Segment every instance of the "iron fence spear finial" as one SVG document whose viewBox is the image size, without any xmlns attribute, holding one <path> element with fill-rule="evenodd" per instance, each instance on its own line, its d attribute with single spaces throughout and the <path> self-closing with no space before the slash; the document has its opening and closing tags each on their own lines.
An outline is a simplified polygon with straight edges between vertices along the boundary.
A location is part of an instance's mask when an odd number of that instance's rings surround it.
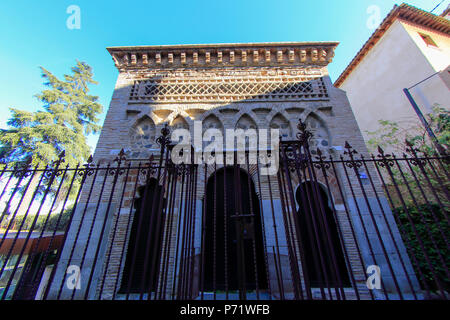
<svg viewBox="0 0 450 320">
<path fill-rule="evenodd" d="M 126 156 L 124 149 L 122 148 L 115 159 L 114 158 L 114 162 L 118 162 L 116 163 L 121 164 L 122 161 L 126 161 L 126 157 L 125 154 Z"/>
<path fill-rule="evenodd" d="M 299 131 L 297 134 L 297 138 L 302 146 L 307 144 L 309 139 L 311 138 L 313 134 L 307 129 L 307 124 L 300 119 L 299 120 L 299 124 L 298 122 L 297 128 Z"/>
</svg>

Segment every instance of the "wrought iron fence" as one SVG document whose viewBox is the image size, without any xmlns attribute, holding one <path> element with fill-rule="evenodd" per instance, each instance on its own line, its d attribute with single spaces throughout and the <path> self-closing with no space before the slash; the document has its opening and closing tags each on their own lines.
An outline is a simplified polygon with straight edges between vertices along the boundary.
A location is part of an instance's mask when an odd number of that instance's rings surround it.
<svg viewBox="0 0 450 320">
<path fill-rule="evenodd" d="M 122 151 L 110 165 L 95 165 L 91 157 L 86 164 L 70 168 L 64 165 L 64 154 L 55 162 L 44 167 L 3 167 L 0 171 L 0 299 L 237 299 L 328 299 L 332 300 L 365 299 L 449 299 L 449 195 L 448 156 L 423 156 L 411 145 L 401 157 L 378 151 L 379 155 L 362 156 L 347 143 L 342 154 L 331 154 L 309 149 L 310 134 L 300 122 L 298 140 L 279 143 L 279 170 L 273 175 L 261 175 L 262 162 L 249 163 L 250 152 L 233 153 L 232 161 L 225 156 L 225 164 L 175 164 L 170 161 L 172 149 L 166 128 L 158 141 L 162 149 L 148 159 L 127 159 Z M 243 156 L 246 161 L 238 163 L 238 156 Z"/>
</svg>

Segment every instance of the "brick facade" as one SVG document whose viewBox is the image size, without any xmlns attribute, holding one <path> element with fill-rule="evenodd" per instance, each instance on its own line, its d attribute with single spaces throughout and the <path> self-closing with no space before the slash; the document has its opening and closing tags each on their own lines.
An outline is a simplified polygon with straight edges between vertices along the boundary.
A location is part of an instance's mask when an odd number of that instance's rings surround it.
<svg viewBox="0 0 450 320">
<path fill-rule="evenodd" d="M 146 159 L 159 148 L 155 141 L 166 123 L 171 128 L 185 128 L 194 134 L 194 121 L 202 121 L 203 129 L 216 128 L 222 131 L 237 128 L 280 128 L 283 140 L 296 139 L 298 119 L 307 123 L 308 127 L 314 134 L 311 145 L 313 152 L 319 147 L 325 154 L 337 158 L 341 155 L 346 140 L 360 153 L 367 154 L 363 138 L 344 91 L 333 87 L 327 69 L 327 64 L 331 62 L 337 43 L 288 43 L 129 47 L 108 48 L 119 71 L 114 92 L 94 156 L 94 161 L 104 166 L 115 158 L 120 149 L 124 148 L 128 159 Z M 102 271 L 105 263 L 109 261 L 103 287 L 102 296 L 98 297 L 99 287 L 90 296 L 110 300 L 118 277 L 121 277 L 125 256 L 122 250 L 129 236 L 126 232 L 134 212 L 130 210 L 136 173 L 132 169 L 127 182 L 122 177 L 116 186 L 120 189 L 126 182 L 129 192 L 125 193 L 120 206 L 118 196 L 112 197 L 116 208 L 110 212 L 109 226 L 117 226 L 113 244 L 113 231 L 106 232 L 108 257 L 104 252 Z M 358 185 L 354 185 L 354 195 L 349 192 L 348 181 L 329 175 L 332 202 L 337 210 L 337 219 L 344 235 L 344 241 L 360 292 L 364 292 L 366 275 L 358 257 L 357 246 L 351 235 L 350 222 L 345 214 L 344 200 L 337 187 L 337 179 L 342 182 L 344 197 L 358 201 L 363 196 Z M 250 167 L 250 175 L 255 185 L 260 181 L 261 187 L 258 193 L 263 205 L 262 210 L 266 245 L 270 247 L 274 242 L 273 220 L 269 213 L 263 211 L 270 207 L 270 201 L 280 202 L 279 191 L 272 186 L 271 194 L 276 196 L 270 200 L 268 177 L 257 178 L 254 167 Z M 170 229 L 165 225 L 165 236 L 168 231 L 172 238 L 169 257 L 169 271 L 168 288 L 172 288 L 173 262 L 175 258 L 175 241 L 178 226 L 174 223 Z M 201 221 L 201 211 L 205 184 L 204 175 L 200 173 L 196 196 L 197 209 L 195 221 L 198 225 Z M 269 279 L 274 283 L 275 279 L 272 253 L 267 251 Z M 200 241 L 197 227 L 195 238 L 195 255 L 199 254 Z M 112 184 L 106 184 L 103 194 L 106 202 Z M 99 186 L 94 189 L 89 197 L 95 198 L 101 190 Z M 174 221 L 178 221 L 180 208 L 175 204 Z M 276 284 L 270 288 L 274 297 L 278 296 Z M 285 284 L 289 289 L 290 277 L 286 270 Z M 81 201 L 88 202 L 88 192 L 83 192 Z M 281 226 L 283 222 L 280 211 L 275 216 Z M 377 193 L 382 194 L 380 182 L 376 181 Z M 288 265 L 286 253 L 281 253 L 283 262 Z M 213 174 L 214 168 L 209 166 L 207 176 Z M 325 186 L 324 178 L 319 176 L 317 180 Z M 174 292 L 169 289 L 166 293 L 169 299 Z M 369 169 L 375 178 L 374 167 Z M 293 183 L 299 185 L 294 176 Z M 181 195 L 177 194 L 176 203 Z M 373 198 L 373 193 L 366 196 Z"/>
</svg>

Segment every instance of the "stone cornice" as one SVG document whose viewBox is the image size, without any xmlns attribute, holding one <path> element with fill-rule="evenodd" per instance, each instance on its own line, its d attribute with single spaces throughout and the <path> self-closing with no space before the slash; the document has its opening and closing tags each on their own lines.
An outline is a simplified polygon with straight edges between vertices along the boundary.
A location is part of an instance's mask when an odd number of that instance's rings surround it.
<svg viewBox="0 0 450 320">
<path fill-rule="evenodd" d="M 119 71 L 147 68 L 169 69 L 180 68 L 236 67 L 277 66 L 325 66 L 329 64 L 334 56 L 334 51 L 339 42 L 283 42 L 281 43 L 260 43 L 226 44 L 187 45 L 153 46 L 109 47 L 107 49 Z"/>
</svg>

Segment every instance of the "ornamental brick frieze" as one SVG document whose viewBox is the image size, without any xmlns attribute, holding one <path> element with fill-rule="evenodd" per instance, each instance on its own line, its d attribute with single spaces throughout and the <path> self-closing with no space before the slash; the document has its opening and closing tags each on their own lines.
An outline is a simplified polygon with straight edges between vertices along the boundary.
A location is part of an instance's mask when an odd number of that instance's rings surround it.
<svg viewBox="0 0 450 320">
<path fill-rule="evenodd" d="M 290 43 L 270 43 L 248 44 L 225 44 L 158 46 L 126 47 L 114 47 L 108 49 L 117 68 L 121 71 L 142 68 L 176 68 L 180 67 L 195 68 L 201 66 L 207 67 L 246 66 L 259 66 L 268 65 L 272 66 L 307 65 L 317 65 L 326 66 L 331 62 L 334 56 L 334 51 L 338 43 L 334 42 L 294 42 Z"/>
<path fill-rule="evenodd" d="M 152 78 L 163 79 L 177 79 L 181 78 L 198 79 L 198 80 L 215 78 L 219 77 L 225 79 L 230 79 L 236 77 L 265 77 L 269 79 L 275 77 L 304 76 L 306 80 L 309 77 L 319 77 L 324 75 L 323 67 L 317 66 L 310 66 L 302 67 L 296 66 L 298 67 L 246 67 L 224 68 L 207 68 L 185 69 L 163 69 L 159 68 L 151 69 L 145 69 L 129 70 L 124 74 L 126 79 L 148 79 Z M 289 78 L 282 78 L 286 81 L 289 81 Z"/>
<path fill-rule="evenodd" d="M 230 44 L 164 46 L 124 47 L 108 48 L 118 69 L 130 87 L 129 103 L 219 103 L 241 101 L 285 101 L 328 100 L 328 92 L 322 77 L 327 76 L 326 67 L 334 56 L 335 42 L 298 42 L 292 43 Z"/>
<path fill-rule="evenodd" d="M 168 79 L 164 80 L 160 79 L 135 80 L 130 90 L 129 103 L 141 103 L 164 102 L 168 103 L 189 102 L 195 103 L 202 102 L 224 102 L 248 100 L 251 101 L 277 101 L 318 100 L 328 99 L 328 94 L 322 78 L 310 79 L 303 77 L 275 78 L 257 78 L 253 77 L 243 78 L 234 77 L 233 79 L 225 79 L 221 78 L 211 79 Z"/>
<path fill-rule="evenodd" d="M 187 103 L 212 102 L 229 102 L 246 100 L 251 101 L 275 101 L 324 100 L 328 99 L 328 94 L 322 78 L 324 74 L 322 67 L 296 67 L 284 68 L 268 67 L 252 68 L 212 69 L 182 70 L 137 70 L 125 72 L 125 79 L 129 80 L 131 84 L 129 103 L 150 103 L 157 102 L 172 103 L 183 102 Z"/>
</svg>

